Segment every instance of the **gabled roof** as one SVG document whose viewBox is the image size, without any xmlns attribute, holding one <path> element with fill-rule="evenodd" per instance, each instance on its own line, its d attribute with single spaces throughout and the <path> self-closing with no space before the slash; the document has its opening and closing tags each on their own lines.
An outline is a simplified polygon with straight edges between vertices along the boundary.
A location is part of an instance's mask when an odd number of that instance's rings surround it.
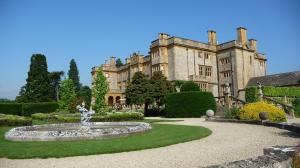
<svg viewBox="0 0 300 168">
<path fill-rule="evenodd" d="M 295 72 L 291 72 L 276 74 L 270 75 L 258 77 L 251 78 L 248 83 L 247 86 L 256 86 L 257 84 L 257 82 L 259 82 L 263 85 L 268 86 L 293 86 L 297 85 L 300 86 L 300 71 L 293 71 Z"/>
</svg>

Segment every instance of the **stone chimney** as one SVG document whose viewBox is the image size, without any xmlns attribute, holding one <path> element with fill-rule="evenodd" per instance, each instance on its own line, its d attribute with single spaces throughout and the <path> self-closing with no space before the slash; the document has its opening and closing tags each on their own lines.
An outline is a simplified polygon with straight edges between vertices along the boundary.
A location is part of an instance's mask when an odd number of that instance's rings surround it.
<svg viewBox="0 0 300 168">
<path fill-rule="evenodd" d="M 212 45 L 216 45 L 217 43 L 217 41 L 216 32 L 212 30 L 209 30 L 207 31 L 208 35 L 208 44 Z"/>
<path fill-rule="evenodd" d="M 237 30 L 237 42 L 242 44 L 243 46 L 246 45 L 248 40 L 247 39 L 247 29 L 242 27 L 238 27 Z"/>
<path fill-rule="evenodd" d="M 249 45 L 252 49 L 256 51 L 257 49 L 257 40 L 253 39 L 249 39 Z"/>
<path fill-rule="evenodd" d="M 116 65 L 116 59 L 115 58 L 117 57 L 111 56 L 110 59 L 110 65 Z"/>
<path fill-rule="evenodd" d="M 159 39 L 167 39 L 171 36 L 165 33 L 159 33 Z"/>
</svg>

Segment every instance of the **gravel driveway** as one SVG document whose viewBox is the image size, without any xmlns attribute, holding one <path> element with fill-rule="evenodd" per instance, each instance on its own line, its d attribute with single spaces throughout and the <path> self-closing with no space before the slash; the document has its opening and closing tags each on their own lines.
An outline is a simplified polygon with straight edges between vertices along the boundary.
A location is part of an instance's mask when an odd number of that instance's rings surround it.
<svg viewBox="0 0 300 168">
<path fill-rule="evenodd" d="M 244 124 L 206 122 L 202 119 L 184 119 L 184 121 L 172 122 L 172 124 L 193 125 L 197 125 L 207 127 L 213 131 L 212 135 L 203 139 L 178 144 L 165 147 L 145 150 L 112 154 L 107 154 L 87 156 L 82 156 L 62 158 L 38 159 L 13 160 L 2 158 L 0 160 L 0 168 L 22 168 L 26 167 L 31 168 L 60 168 L 79 168 L 83 167 L 96 168 L 129 168 L 133 167 L 142 168 L 190 168 L 210 165 L 237 160 L 244 159 L 255 156 L 263 155 L 263 148 L 278 145 L 295 145 L 300 143 L 300 136 L 287 131 L 275 128 Z"/>
</svg>

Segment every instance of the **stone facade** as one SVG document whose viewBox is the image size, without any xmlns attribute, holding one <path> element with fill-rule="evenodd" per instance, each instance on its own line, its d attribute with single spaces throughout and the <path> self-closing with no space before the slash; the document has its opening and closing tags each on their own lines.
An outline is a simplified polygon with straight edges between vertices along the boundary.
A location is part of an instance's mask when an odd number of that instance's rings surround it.
<svg viewBox="0 0 300 168">
<path fill-rule="evenodd" d="M 157 39 L 151 42 L 149 55 L 145 56 L 139 53 L 133 53 L 123 66 L 116 68 L 115 57 L 111 57 L 109 61 L 98 67 L 93 67 L 92 72 L 93 77 L 97 69 L 102 69 L 108 79 L 110 91 L 107 95 L 108 104 L 111 105 L 125 99 L 125 90 L 128 83 L 136 71 L 141 71 L 150 77 L 156 71 L 161 71 L 170 81 L 181 80 L 190 80 L 196 82 L 203 91 L 211 91 L 215 97 L 223 96 L 224 84 L 228 82 L 231 89 L 231 95 L 244 100 L 244 96 L 238 91 L 245 88 L 250 78 L 266 75 L 266 60 L 265 55 L 257 52 L 257 41 L 253 39 L 247 40 L 247 29 L 240 27 L 237 30 L 237 39 L 220 44 L 217 43 L 217 36 L 216 31 L 208 30 L 208 42 L 206 43 L 168 35 L 164 33 L 160 33 Z"/>
</svg>

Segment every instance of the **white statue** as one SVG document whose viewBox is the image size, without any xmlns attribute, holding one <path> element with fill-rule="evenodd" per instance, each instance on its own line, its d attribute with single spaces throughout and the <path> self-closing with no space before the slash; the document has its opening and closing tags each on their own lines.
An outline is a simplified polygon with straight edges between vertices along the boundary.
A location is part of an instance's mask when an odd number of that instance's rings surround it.
<svg viewBox="0 0 300 168">
<path fill-rule="evenodd" d="M 89 122 L 92 117 L 92 114 L 95 114 L 95 111 L 92 110 L 88 111 L 85 107 L 85 102 L 82 102 L 82 105 L 77 105 L 76 108 L 81 114 L 81 124 L 85 126 L 89 125 Z"/>
</svg>

